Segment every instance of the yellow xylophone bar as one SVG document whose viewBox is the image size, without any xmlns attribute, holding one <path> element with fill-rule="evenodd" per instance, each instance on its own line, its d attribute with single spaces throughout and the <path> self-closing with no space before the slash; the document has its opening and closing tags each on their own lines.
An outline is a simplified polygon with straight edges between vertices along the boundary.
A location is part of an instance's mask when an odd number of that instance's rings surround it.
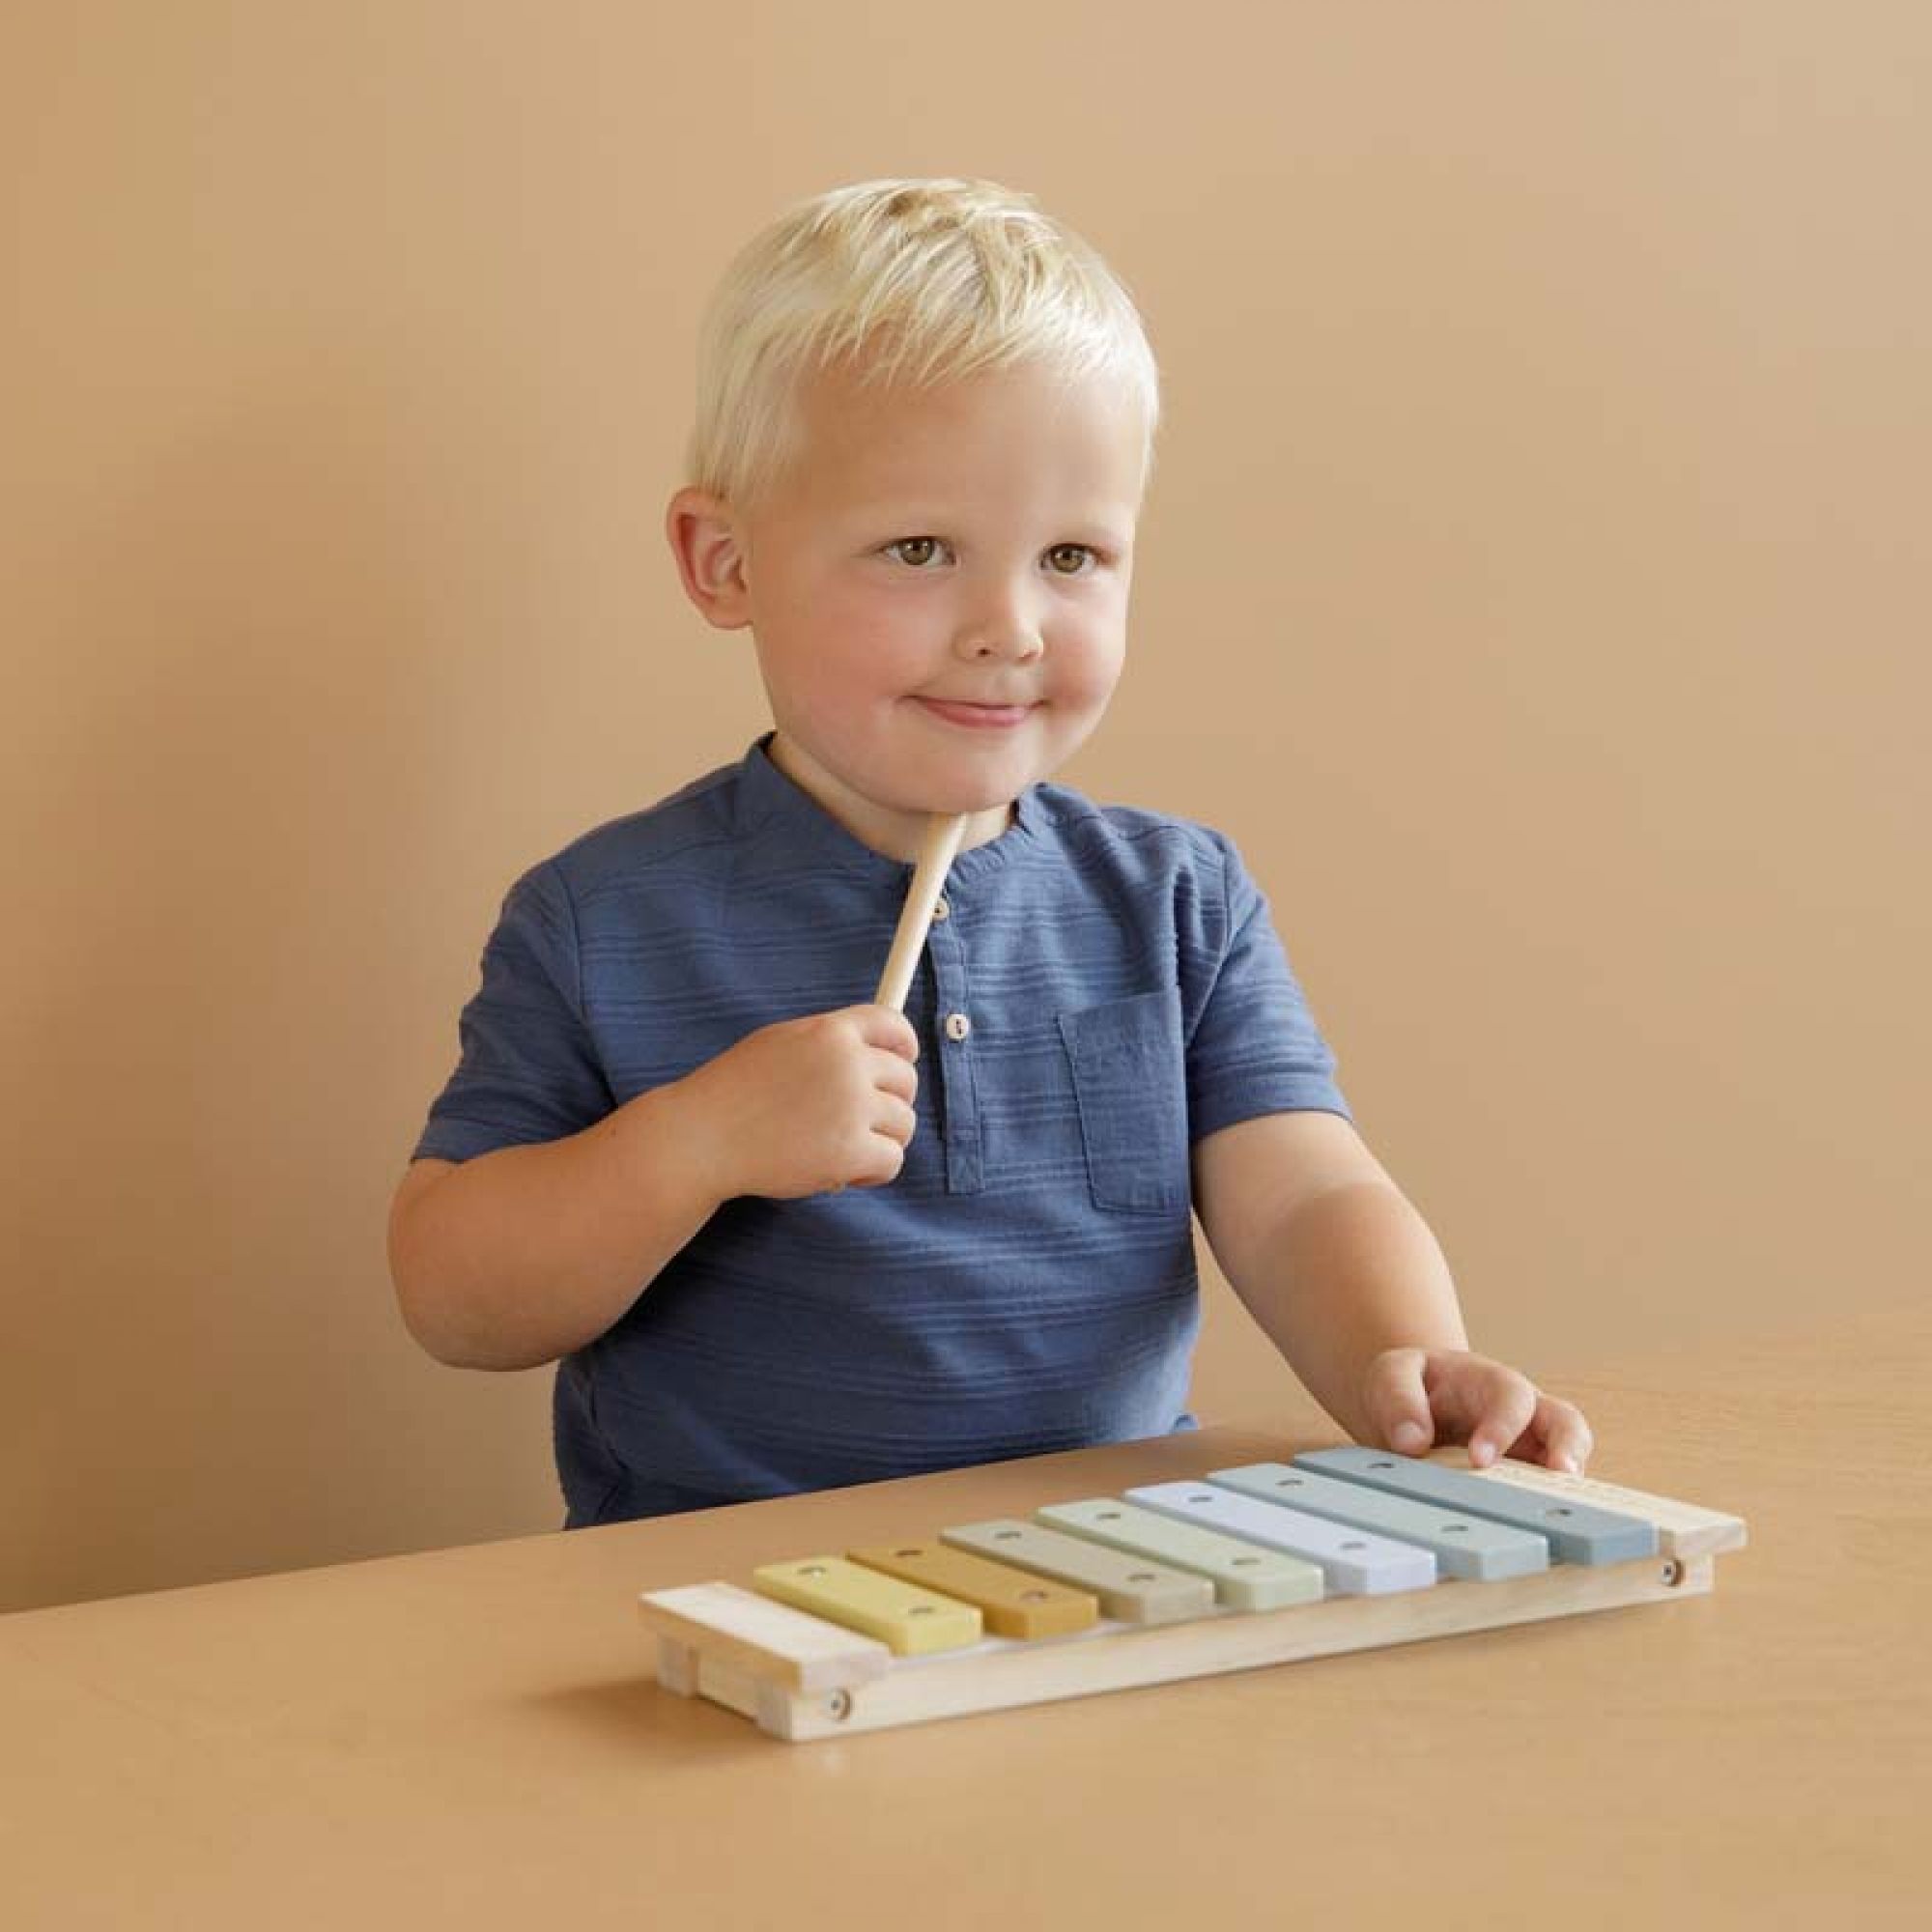
<svg viewBox="0 0 1932 1932">
<path fill-rule="evenodd" d="M 1031 1525 L 1011 1519 L 942 1531 L 938 1542 L 906 1542 L 761 1567 L 751 1592 L 721 1581 L 642 1595 L 639 1612 L 658 1638 L 660 1686 L 744 1712 L 771 1735 L 800 1741 L 1707 1592 L 1716 1553 L 1745 1544 L 1741 1520 L 1672 1499 L 1509 1463 L 1471 1472 L 1465 1461 L 1320 1452 L 1291 1465 L 1265 1463 L 1134 1492 L 1154 1508 L 1113 1497 L 1045 1505 Z M 1465 1544 L 1512 1552 L 1529 1521 L 1544 1523 L 1544 1567 L 1525 1570 L 1517 1554 L 1462 1564 L 1459 1580 L 1434 1581 L 1439 1550 L 1448 1576 Z M 1318 1492 L 1325 1517 L 1261 1498 L 1292 1486 Z M 1379 1562 L 1426 1566 L 1431 1580 L 1376 1583 L 1369 1575 Z M 1313 1465 L 1324 1474 L 1320 1485 L 1291 1486 L 1285 1480 Z M 1361 1493 L 1359 1533 L 1350 1525 L 1350 1480 Z"/>
</svg>

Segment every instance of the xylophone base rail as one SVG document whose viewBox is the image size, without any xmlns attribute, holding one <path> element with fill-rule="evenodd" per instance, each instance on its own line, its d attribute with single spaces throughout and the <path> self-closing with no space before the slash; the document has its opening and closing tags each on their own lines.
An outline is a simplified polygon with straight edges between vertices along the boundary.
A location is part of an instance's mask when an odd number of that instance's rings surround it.
<svg viewBox="0 0 1932 1932">
<path fill-rule="evenodd" d="M 1713 1557 L 1657 1557 L 1600 1567 L 1555 1566 L 1547 1572 L 1494 1583 L 1457 1581 L 1383 1597 L 1337 1597 L 1261 1613 L 1225 1612 L 1193 1622 L 1146 1628 L 1108 1625 L 1078 1636 L 1021 1643 L 993 1638 L 967 1651 L 895 1661 L 883 1674 L 801 1690 L 678 1635 L 660 1634 L 658 1676 L 662 1689 L 702 1697 L 751 1717 L 769 1736 L 800 1742 L 1415 1641 L 1707 1593 L 1713 1588 Z"/>
</svg>

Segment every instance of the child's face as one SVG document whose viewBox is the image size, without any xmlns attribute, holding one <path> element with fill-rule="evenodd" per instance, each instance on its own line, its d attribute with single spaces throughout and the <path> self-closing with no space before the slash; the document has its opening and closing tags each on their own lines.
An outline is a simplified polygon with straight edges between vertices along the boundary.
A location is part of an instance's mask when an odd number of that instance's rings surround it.
<svg viewBox="0 0 1932 1932">
<path fill-rule="evenodd" d="M 708 610 L 715 623 L 751 624 L 777 729 L 774 761 L 860 838 L 895 857 L 913 854 L 926 813 L 974 812 L 968 843 L 998 836 L 1020 790 L 1064 763 L 1097 724 L 1122 671 L 1144 458 L 1144 423 L 1103 380 L 1069 384 L 1038 368 L 973 377 L 936 390 L 862 391 L 845 374 L 822 377 L 802 399 L 805 454 L 777 496 L 752 516 L 732 516 L 740 597 Z"/>
</svg>

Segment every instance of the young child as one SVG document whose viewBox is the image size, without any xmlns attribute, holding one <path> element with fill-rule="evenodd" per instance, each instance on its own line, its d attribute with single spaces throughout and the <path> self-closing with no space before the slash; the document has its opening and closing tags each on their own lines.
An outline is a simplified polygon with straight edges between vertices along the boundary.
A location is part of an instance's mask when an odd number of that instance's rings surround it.
<svg viewBox="0 0 1932 1932">
<path fill-rule="evenodd" d="M 461 1024 L 462 1061 L 432 1111 L 391 1211 L 390 1261 L 404 1319 L 423 1347 L 448 1364 L 508 1370 L 555 1361 L 554 1445 L 571 1527 L 1160 1434 L 1181 1427 L 1199 1308 L 1191 1210 L 1234 1288 L 1322 1407 L 1356 1438 L 1414 1454 L 1439 1439 L 1580 1470 L 1592 1441 L 1579 1411 L 1467 1348 L 1451 1277 L 1432 1234 L 1358 1136 L 1260 894 L 1227 837 L 1180 818 L 1107 806 L 1045 781 L 1097 725 L 1122 669 L 1134 543 L 1158 414 L 1156 367 L 1130 298 L 1093 250 L 1021 196 L 981 181 L 876 181 L 796 207 L 740 252 L 703 323 L 696 432 L 666 526 L 687 594 L 714 627 L 752 630 L 775 727 L 735 763 L 580 838 L 512 886 Z M 871 1003 L 930 813 L 970 814 L 903 1014 Z"/>
</svg>

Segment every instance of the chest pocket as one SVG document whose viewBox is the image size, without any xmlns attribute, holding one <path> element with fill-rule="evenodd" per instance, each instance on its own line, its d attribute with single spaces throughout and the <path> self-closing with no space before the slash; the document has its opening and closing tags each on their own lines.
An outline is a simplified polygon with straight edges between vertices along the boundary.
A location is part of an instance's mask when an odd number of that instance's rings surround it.
<svg viewBox="0 0 1932 1932">
<path fill-rule="evenodd" d="M 1191 1199 L 1186 1116 L 1186 1093 L 1179 988 L 1168 988 L 1059 1015 L 1058 1024 L 1071 1067 L 1092 1196 L 1098 1207 L 1116 1211 L 1166 1215 L 1188 1208 Z"/>
</svg>

